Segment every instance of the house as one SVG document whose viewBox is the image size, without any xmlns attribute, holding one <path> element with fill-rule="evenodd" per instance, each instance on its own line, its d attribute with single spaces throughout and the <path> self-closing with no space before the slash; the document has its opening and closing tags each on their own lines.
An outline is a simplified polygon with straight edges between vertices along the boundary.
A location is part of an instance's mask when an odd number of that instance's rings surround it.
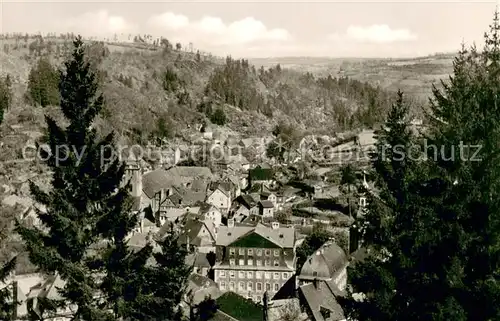
<svg viewBox="0 0 500 321">
<path fill-rule="evenodd" d="M 314 282 L 303 285 L 298 289 L 300 303 L 305 309 L 311 321 L 346 321 L 346 319 L 342 308 L 336 298 L 343 296 L 343 292 L 336 288 L 335 284 L 331 281 L 317 280 L 312 281 Z"/>
<path fill-rule="evenodd" d="M 162 226 L 166 223 L 170 222 L 174 223 L 179 221 L 184 215 L 189 214 L 197 214 L 201 211 L 201 207 L 195 206 L 197 207 L 187 207 L 183 208 L 173 207 L 166 208 L 165 211 L 161 211 L 156 217 L 156 219 L 157 225 Z"/>
<path fill-rule="evenodd" d="M 179 243 L 185 246 L 191 250 L 196 250 L 197 252 L 204 253 L 215 252 L 215 243 L 216 239 L 215 228 L 214 226 L 209 226 L 204 222 L 200 220 L 190 220 L 185 223 L 183 231 L 179 237 Z"/>
<path fill-rule="evenodd" d="M 299 285 L 302 285 L 313 282 L 315 280 L 333 281 L 334 285 L 341 291 L 345 289 L 347 282 L 347 266 L 349 262 L 346 254 L 342 248 L 333 241 L 329 241 L 314 253 L 308 257 L 301 270 L 297 278 Z"/>
<path fill-rule="evenodd" d="M 249 183 L 251 186 L 255 184 L 262 184 L 268 187 L 271 185 L 274 179 L 274 173 L 272 168 L 263 168 L 259 166 L 256 166 L 258 167 L 249 170 Z"/>
<path fill-rule="evenodd" d="M 276 194 L 270 191 L 263 191 L 260 195 L 260 199 L 270 201 L 274 206 L 276 210 L 278 203 L 278 199 Z"/>
<path fill-rule="evenodd" d="M 259 202 L 259 214 L 263 216 L 261 217 L 273 217 L 274 215 L 274 208 L 275 206 L 271 201 L 265 200 Z"/>
<path fill-rule="evenodd" d="M 201 302 L 208 296 L 215 300 L 221 296 L 222 292 L 218 288 L 216 283 L 212 280 L 205 276 L 195 273 L 193 273 L 188 277 L 186 291 L 187 296 L 191 296 L 191 298 L 186 298 L 189 304 L 196 305 Z"/>
<path fill-rule="evenodd" d="M 240 196 L 242 187 L 240 179 L 237 176 L 233 175 L 226 175 L 221 181 L 229 184 L 229 190 L 231 191 L 231 195 L 235 198 L 239 196 Z"/>
<path fill-rule="evenodd" d="M 41 305 L 44 300 L 61 300 L 61 297 L 57 288 L 63 288 L 66 282 L 57 274 L 52 276 L 49 276 L 41 282 L 31 288 L 27 296 L 27 301 L 28 311 L 30 311 L 42 319 Z M 71 320 L 74 312 L 76 311 L 76 306 L 71 306 L 71 305 L 65 308 L 58 308 L 55 312 L 47 311 L 48 315 L 43 318 L 45 320 L 57 321 L 61 320 Z"/>
<path fill-rule="evenodd" d="M 203 135 L 202 135 L 204 139 L 211 140 L 213 139 L 213 135 L 214 131 L 212 126 L 209 124 L 205 124 L 201 127 L 200 131 L 201 131 Z"/>
<path fill-rule="evenodd" d="M 216 250 L 217 262 L 214 267 L 214 280 L 222 291 L 232 291 L 257 302 L 261 302 L 265 291 L 272 297 L 294 274 L 296 261 L 295 252 L 295 229 L 291 227 L 280 227 L 279 223 L 275 222 L 270 226 L 259 224 L 255 226 L 235 226 L 233 219 L 228 220 L 228 226 L 221 226 L 218 232 L 216 244 Z"/>
<path fill-rule="evenodd" d="M 245 216 L 254 215 L 258 215 L 259 213 L 258 202 L 251 196 L 247 194 L 243 194 L 236 198 L 235 203 L 234 217 L 241 215 Z"/>
<path fill-rule="evenodd" d="M 37 273 L 31 273 L 29 274 L 19 275 L 15 275 L 8 279 L 4 282 L 0 282 L 0 290 L 4 290 L 6 286 L 9 286 L 11 290 L 10 295 L 11 293 L 10 299 L 15 298 L 16 302 L 18 302 L 17 308 L 14 312 L 14 319 L 16 320 L 20 318 L 26 317 L 28 313 L 28 307 L 27 296 L 31 288 L 41 283 L 44 279 L 42 275 Z"/>
<path fill-rule="evenodd" d="M 212 224 L 217 228 L 218 227 L 222 224 L 222 212 L 215 206 L 207 203 L 203 203 L 200 207 L 199 215 L 202 216 L 202 220 L 209 225 L 208 223 L 210 222 Z"/>
<path fill-rule="evenodd" d="M 312 197 L 319 198 L 323 195 L 327 186 L 324 181 L 318 180 L 311 180 L 305 179 L 307 180 L 303 180 L 303 184 L 307 187 L 307 189 L 311 191 Z"/>
<path fill-rule="evenodd" d="M 206 202 L 207 203 L 215 206 L 225 213 L 227 213 L 231 207 L 231 201 L 232 199 L 230 190 L 231 186 L 227 183 L 219 183 L 215 189 L 208 195 Z"/>
<path fill-rule="evenodd" d="M 185 261 L 186 265 L 190 266 L 193 268 L 192 273 L 195 273 L 205 277 L 209 276 L 208 275 L 208 273 L 211 267 L 209 262 L 207 258 L 207 254 L 206 253 L 198 252 L 194 252 L 196 253 L 191 253 L 186 256 Z"/>
</svg>

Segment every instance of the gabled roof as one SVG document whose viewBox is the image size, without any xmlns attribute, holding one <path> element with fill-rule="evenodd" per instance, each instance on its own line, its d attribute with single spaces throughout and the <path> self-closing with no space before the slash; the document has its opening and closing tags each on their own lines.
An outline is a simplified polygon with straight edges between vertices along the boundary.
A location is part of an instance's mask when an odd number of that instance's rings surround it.
<svg viewBox="0 0 500 321">
<path fill-rule="evenodd" d="M 216 245 L 223 246 L 228 246 L 235 242 L 241 238 L 248 236 L 252 234 L 257 234 L 277 245 L 283 248 L 293 248 L 295 241 L 295 229 L 292 227 L 281 227 L 274 229 L 260 223 L 255 226 L 236 226 L 232 227 L 222 226 L 218 229 Z"/>
<path fill-rule="evenodd" d="M 184 231 L 179 237 L 179 244 L 186 244 L 188 243 L 199 247 L 201 240 L 199 234 L 204 226 L 208 231 L 215 242 L 215 238 L 212 231 L 206 225 L 203 221 L 195 220 L 188 220 L 184 226 Z"/>
<path fill-rule="evenodd" d="M 336 272 L 348 264 L 348 258 L 344 250 L 333 241 L 329 241 L 308 257 L 300 272 L 299 278 L 303 279 L 326 278 L 332 278 L 335 273 Z M 313 272 L 317 272 L 316 276 Z"/>
<path fill-rule="evenodd" d="M 190 266 L 199 267 L 205 267 L 210 268 L 210 264 L 205 253 L 195 252 L 197 253 L 192 253 L 187 255 L 185 259 L 185 261 L 186 265 Z"/>
<path fill-rule="evenodd" d="M 337 301 L 336 297 L 341 296 L 342 292 L 336 287 L 333 281 L 317 281 L 318 287 L 315 287 L 315 283 L 311 283 L 301 286 L 299 290 L 305 300 L 305 302 L 313 316 L 313 321 L 326 321 L 321 312 L 322 308 L 330 311 L 330 317 L 327 321 L 338 321 L 345 320 L 343 309 Z"/>
<path fill-rule="evenodd" d="M 167 171 L 163 169 L 158 169 L 151 172 L 145 174 L 142 178 L 143 191 L 149 198 L 153 198 L 155 194 L 161 190 L 161 189 L 165 189 L 171 187 L 174 183 L 172 179 Z"/>
<path fill-rule="evenodd" d="M 211 171 L 208 167 L 198 167 L 192 166 L 194 167 L 186 166 L 174 166 L 165 171 L 168 175 L 173 176 L 186 177 L 194 179 L 199 178 L 208 179 L 212 178 L 213 175 Z"/>
<path fill-rule="evenodd" d="M 255 206 L 256 206 L 257 203 L 251 195 L 245 194 L 241 194 L 241 195 L 237 197 L 236 201 L 242 205 L 249 209 Z"/>
<path fill-rule="evenodd" d="M 231 185 L 229 182 L 215 182 L 210 184 L 210 189 L 212 192 L 210 195 L 217 190 L 219 190 L 225 195 L 228 197 L 230 197 Z"/>
<path fill-rule="evenodd" d="M 274 204 L 270 201 L 267 200 L 263 200 L 259 202 L 261 207 L 266 208 L 274 208 Z"/>
</svg>

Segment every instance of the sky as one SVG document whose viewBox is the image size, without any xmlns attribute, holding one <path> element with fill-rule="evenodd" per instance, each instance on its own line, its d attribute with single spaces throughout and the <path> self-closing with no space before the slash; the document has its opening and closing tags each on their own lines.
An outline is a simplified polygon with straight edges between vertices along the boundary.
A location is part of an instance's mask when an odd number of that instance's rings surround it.
<svg viewBox="0 0 500 321">
<path fill-rule="evenodd" d="M 150 34 L 154 37 L 164 37 L 175 43 L 179 42 L 185 46 L 191 42 L 195 49 L 223 56 L 256 58 L 293 56 L 338 57 L 403 57 L 420 56 L 441 52 L 452 52 L 459 49 L 461 43 L 482 45 L 484 32 L 488 30 L 496 5 L 496 1 L 418 1 L 276 1 L 188 1 L 89 1 L 0 0 L 0 33 L 13 32 L 43 33 L 50 32 L 74 32 L 86 37 L 111 38 L 115 35 L 122 40 L 128 40 L 128 34 Z"/>
</svg>

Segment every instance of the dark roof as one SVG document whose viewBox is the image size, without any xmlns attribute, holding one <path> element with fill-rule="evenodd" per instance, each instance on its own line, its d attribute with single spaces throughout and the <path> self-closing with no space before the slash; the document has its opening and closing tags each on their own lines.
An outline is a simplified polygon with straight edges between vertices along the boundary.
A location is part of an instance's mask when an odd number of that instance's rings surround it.
<svg viewBox="0 0 500 321">
<path fill-rule="evenodd" d="M 249 209 L 255 206 L 256 204 L 256 203 L 252 196 L 251 196 L 247 194 L 242 194 L 237 198 L 237 202 L 243 205 Z"/>
<path fill-rule="evenodd" d="M 210 264 L 205 253 L 204 253 L 196 252 L 198 253 L 193 253 L 186 256 L 185 261 L 188 266 L 201 267 L 210 267 Z"/>
<path fill-rule="evenodd" d="M 142 178 L 143 191 L 149 198 L 153 198 L 154 194 L 155 194 L 162 189 L 170 187 L 172 185 L 172 181 L 166 170 L 162 169 L 158 169 L 144 175 Z"/>
<path fill-rule="evenodd" d="M 271 201 L 265 200 L 259 202 L 261 207 L 266 208 L 274 208 L 274 204 Z"/>
<path fill-rule="evenodd" d="M 324 278 L 332 278 L 336 272 L 348 264 L 348 258 L 342 248 L 332 241 L 329 241 L 320 248 L 310 255 L 304 264 L 300 272 L 299 278 L 304 279 L 314 279 L 315 277 Z"/>
<path fill-rule="evenodd" d="M 311 283 L 301 286 L 299 290 L 303 297 L 305 302 L 313 316 L 313 321 L 326 321 L 321 312 L 322 308 L 330 311 L 331 313 L 329 321 L 336 321 L 345 320 L 343 309 L 337 301 L 336 297 L 343 295 L 335 285 L 333 281 L 317 281 L 317 288 L 314 283 Z"/>
<path fill-rule="evenodd" d="M 201 229 L 205 226 L 205 223 L 199 220 L 188 220 L 184 226 L 184 231 L 179 237 L 179 243 L 182 244 L 187 244 L 187 243 L 189 239 L 189 244 L 197 246 L 199 246 L 201 241 L 200 237 L 198 237 Z M 207 228 L 210 234 L 211 233 L 213 232 L 211 230 Z M 214 238 L 213 236 L 212 234 L 212 238 Z"/>
</svg>

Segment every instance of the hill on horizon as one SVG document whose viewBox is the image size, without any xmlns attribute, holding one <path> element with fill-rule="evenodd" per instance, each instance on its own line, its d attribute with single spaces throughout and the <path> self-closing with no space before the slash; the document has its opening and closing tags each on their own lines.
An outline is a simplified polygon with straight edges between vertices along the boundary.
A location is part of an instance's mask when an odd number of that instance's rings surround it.
<svg viewBox="0 0 500 321">
<path fill-rule="evenodd" d="M 123 43 L 96 41 L 88 41 L 88 55 L 95 69 L 100 71 L 103 92 L 107 103 L 105 110 L 96 122 L 96 127 L 103 132 L 114 130 L 127 142 L 144 144 L 161 138 L 188 143 L 201 124 L 208 123 L 225 132 L 245 136 L 268 133 L 279 123 L 290 123 L 301 133 L 334 134 L 344 131 L 372 127 L 382 121 L 396 90 L 402 89 L 410 99 L 418 102 L 413 110 L 415 116 L 420 114 L 418 103 L 428 96 L 433 82 L 447 77 L 451 70 L 452 55 L 439 55 L 413 59 L 311 58 L 294 57 L 282 58 L 242 59 L 222 58 L 171 43 L 166 39 L 144 40 L 139 37 L 133 42 Z M 30 71 L 41 60 L 45 60 L 58 69 L 71 52 L 73 35 L 68 33 L 63 35 L 33 36 L 18 34 L 1 37 L 0 76 L 10 75 L 13 80 L 13 104 L 6 114 L 2 127 L 20 124 L 36 131 L 45 126 L 43 114 L 59 115 L 57 106 L 41 107 L 27 99 Z M 215 112 L 224 114 L 224 119 L 216 119 Z"/>
</svg>

